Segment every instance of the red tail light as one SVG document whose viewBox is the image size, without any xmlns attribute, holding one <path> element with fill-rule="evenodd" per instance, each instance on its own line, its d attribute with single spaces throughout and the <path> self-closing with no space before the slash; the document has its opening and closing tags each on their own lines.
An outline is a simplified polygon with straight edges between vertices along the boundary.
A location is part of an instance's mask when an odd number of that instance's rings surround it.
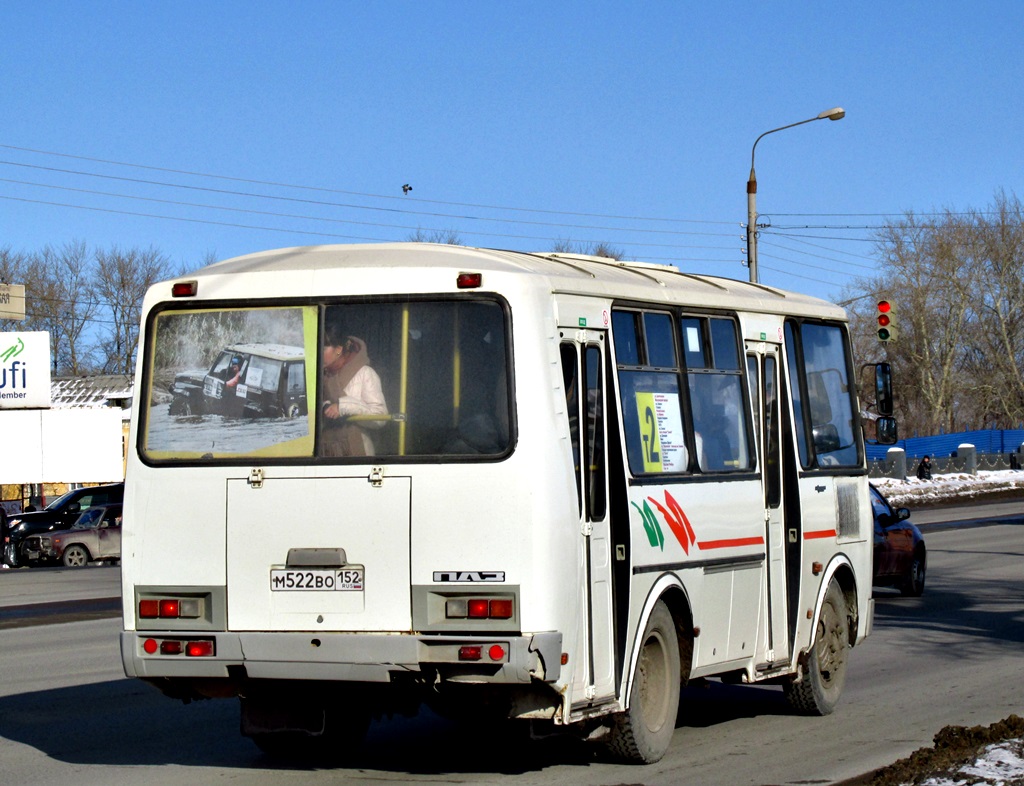
<svg viewBox="0 0 1024 786">
<path fill-rule="evenodd" d="M 510 619 L 513 614 L 513 601 L 510 599 L 492 599 L 489 603 L 489 615 L 491 618 L 504 619 Z"/>
<path fill-rule="evenodd" d="M 203 614 L 204 605 L 201 599 L 193 597 L 187 598 L 157 598 L 140 599 L 139 604 L 139 617 L 144 619 L 163 618 L 175 619 L 180 618 L 200 618 Z"/>
<path fill-rule="evenodd" d="M 214 642 L 211 640 L 199 640 L 188 642 L 186 648 L 186 655 L 190 657 L 209 657 L 215 654 Z"/>
<path fill-rule="evenodd" d="M 159 616 L 162 618 L 177 618 L 179 615 L 179 602 L 175 599 L 164 599 L 159 601 Z"/>
<path fill-rule="evenodd" d="M 489 602 L 485 599 L 470 599 L 468 602 L 468 616 L 471 618 L 487 618 L 489 611 Z"/>
<path fill-rule="evenodd" d="M 482 659 L 482 646 L 461 646 L 458 655 L 460 661 L 477 661 Z"/>
<path fill-rule="evenodd" d="M 460 619 L 464 618 L 479 619 L 499 619 L 504 620 L 511 619 L 514 615 L 514 600 L 510 598 L 469 598 L 459 597 L 446 600 L 445 615 L 448 619 Z"/>
</svg>

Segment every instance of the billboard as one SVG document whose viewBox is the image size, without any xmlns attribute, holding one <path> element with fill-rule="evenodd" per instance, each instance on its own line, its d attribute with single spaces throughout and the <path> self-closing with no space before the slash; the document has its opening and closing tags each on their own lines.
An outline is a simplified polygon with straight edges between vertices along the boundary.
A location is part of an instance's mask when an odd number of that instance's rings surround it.
<svg viewBox="0 0 1024 786">
<path fill-rule="evenodd" d="M 49 333 L 44 331 L 29 332 L 0 332 L 0 409 L 25 409 L 48 408 L 51 404 L 51 385 Z"/>
<path fill-rule="evenodd" d="M 5 449 L 0 452 L 0 484 L 81 482 L 86 483 L 118 482 L 124 479 L 122 429 L 122 410 L 111 407 L 63 409 L 31 411 L 12 411 L 0 413 L 0 432 L 3 436 Z"/>
<path fill-rule="evenodd" d="M 25 285 L 20 285 L 0 283 L 0 319 L 25 320 Z"/>
</svg>

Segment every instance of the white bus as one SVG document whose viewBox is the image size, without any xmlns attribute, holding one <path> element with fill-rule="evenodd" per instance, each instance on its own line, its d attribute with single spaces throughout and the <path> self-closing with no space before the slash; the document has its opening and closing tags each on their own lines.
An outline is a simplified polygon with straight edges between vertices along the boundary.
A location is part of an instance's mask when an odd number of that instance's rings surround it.
<svg viewBox="0 0 1024 786">
<path fill-rule="evenodd" d="M 682 273 L 671 267 L 582 256 L 401 243 L 283 249 L 228 260 L 151 288 L 145 299 L 124 505 L 122 654 L 125 671 L 178 698 L 240 697 L 242 731 L 268 752 L 343 753 L 360 740 L 372 718 L 428 705 L 454 717 L 524 719 L 579 732 L 626 760 L 656 762 L 672 741 L 681 686 L 698 679 L 780 684 L 797 712 L 831 713 L 842 691 L 849 649 L 869 635 L 872 622 L 872 520 L 861 422 L 845 312 L 820 300 L 748 282 Z M 892 400 L 885 375 L 879 374 L 879 401 Z"/>
</svg>

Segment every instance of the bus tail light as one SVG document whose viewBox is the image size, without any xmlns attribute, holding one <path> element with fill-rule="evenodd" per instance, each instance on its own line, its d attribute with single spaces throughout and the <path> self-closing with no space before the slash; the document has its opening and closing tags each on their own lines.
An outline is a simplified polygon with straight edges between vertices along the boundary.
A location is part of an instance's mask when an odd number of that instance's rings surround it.
<svg viewBox="0 0 1024 786">
<path fill-rule="evenodd" d="M 457 277 L 457 288 L 462 289 L 479 288 L 482 284 L 482 274 L 480 273 L 460 272 Z"/>
<path fill-rule="evenodd" d="M 209 639 L 193 640 L 148 638 L 143 641 L 142 648 L 145 653 L 149 655 L 178 656 L 183 654 L 188 657 L 211 657 L 215 655 L 216 648 L 214 640 Z"/>
<path fill-rule="evenodd" d="M 209 657 L 215 654 L 214 640 L 196 640 L 194 641 L 189 641 L 186 646 L 186 655 L 190 657 Z"/>
<path fill-rule="evenodd" d="M 458 654 L 459 661 L 479 661 L 483 660 L 485 651 L 489 659 L 494 662 L 505 662 L 507 655 L 506 647 L 502 644 L 495 643 L 490 645 L 464 645 L 459 647 Z"/>
<path fill-rule="evenodd" d="M 172 285 L 172 297 L 191 297 L 197 295 L 198 282 L 194 280 L 190 281 L 176 282 Z"/>
<path fill-rule="evenodd" d="M 491 619 L 508 620 L 514 616 L 514 602 L 512 598 L 448 598 L 445 605 L 445 616 L 449 619 Z"/>
<path fill-rule="evenodd" d="M 202 601 L 198 598 L 148 598 L 139 600 L 138 616 L 143 619 L 154 619 L 158 618 L 171 619 L 194 619 L 202 616 Z"/>
</svg>

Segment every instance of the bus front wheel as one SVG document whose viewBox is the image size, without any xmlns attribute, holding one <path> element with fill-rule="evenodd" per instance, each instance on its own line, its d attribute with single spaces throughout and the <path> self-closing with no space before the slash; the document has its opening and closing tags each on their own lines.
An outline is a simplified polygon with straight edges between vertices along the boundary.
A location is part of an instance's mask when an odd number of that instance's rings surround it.
<svg viewBox="0 0 1024 786">
<path fill-rule="evenodd" d="M 632 679 L 628 711 L 615 715 L 606 743 L 612 755 L 621 760 L 638 763 L 654 763 L 661 759 L 667 751 L 673 735 L 678 708 L 680 689 L 680 652 L 675 623 L 666 605 L 660 600 L 653 609 L 643 634 L 641 649 Z"/>
<path fill-rule="evenodd" d="M 802 679 L 789 681 L 784 686 L 785 697 L 792 708 L 801 714 L 823 716 L 831 713 L 838 704 L 844 685 L 850 644 L 846 603 L 842 592 L 837 584 L 833 581 L 826 592 L 816 626 L 814 640 L 805 667 Z"/>
</svg>

